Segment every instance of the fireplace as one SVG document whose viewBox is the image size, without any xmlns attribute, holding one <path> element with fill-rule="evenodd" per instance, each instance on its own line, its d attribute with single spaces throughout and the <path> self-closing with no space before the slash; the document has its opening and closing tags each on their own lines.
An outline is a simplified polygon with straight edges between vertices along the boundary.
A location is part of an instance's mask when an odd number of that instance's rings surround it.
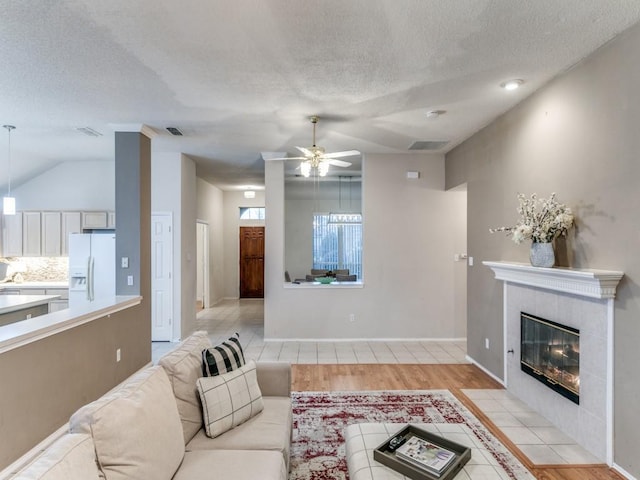
<svg viewBox="0 0 640 480">
<path fill-rule="evenodd" d="M 580 338 L 579 330 L 521 312 L 521 370 L 578 405 L 579 403 L 580 380 L 579 376 Z"/>
</svg>

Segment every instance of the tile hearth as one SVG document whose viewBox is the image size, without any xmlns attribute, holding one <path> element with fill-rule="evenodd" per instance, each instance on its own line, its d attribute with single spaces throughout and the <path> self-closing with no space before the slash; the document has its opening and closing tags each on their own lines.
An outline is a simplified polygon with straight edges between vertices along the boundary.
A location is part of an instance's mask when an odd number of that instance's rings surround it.
<svg viewBox="0 0 640 480">
<path fill-rule="evenodd" d="M 463 389 L 462 391 L 518 448 L 534 465 L 579 464 L 601 464 L 602 462 L 554 426 L 550 422 L 505 390 L 479 390 Z"/>
</svg>

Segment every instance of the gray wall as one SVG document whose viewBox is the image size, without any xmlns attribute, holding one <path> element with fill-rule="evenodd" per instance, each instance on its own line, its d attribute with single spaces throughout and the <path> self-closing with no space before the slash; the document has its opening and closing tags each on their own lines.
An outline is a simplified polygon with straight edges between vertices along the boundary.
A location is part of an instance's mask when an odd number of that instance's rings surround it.
<svg viewBox="0 0 640 480">
<path fill-rule="evenodd" d="M 197 219 L 207 223 L 209 234 L 209 299 L 210 303 L 209 307 L 217 303 L 224 298 L 224 283 L 225 279 L 224 270 L 224 245 L 223 198 L 224 192 L 216 187 L 199 178 L 197 180 Z"/>
<path fill-rule="evenodd" d="M 152 211 L 160 213 L 172 212 L 173 231 L 173 318 L 179 320 L 174 322 L 173 340 L 183 339 L 195 330 L 196 300 L 196 187 L 195 164 L 191 158 L 180 153 L 163 153 L 154 153 L 152 161 Z"/>
<path fill-rule="evenodd" d="M 475 266 L 468 269 L 468 351 L 470 356 L 500 378 L 503 370 L 502 333 L 502 284 L 494 279 L 490 269 L 481 265 L 482 260 L 528 261 L 528 246 L 515 244 L 499 234 L 489 234 L 489 227 L 513 224 L 517 217 L 516 192 L 535 193 L 543 197 L 557 191 L 559 200 L 573 207 L 577 216 L 577 226 L 565 249 L 561 247 L 562 263 L 573 267 L 618 270 L 625 271 L 615 304 L 614 462 L 636 477 L 640 477 L 640 457 L 636 454 L 640 441 L 640 418 L 637 413 L 640 385 L 637 368 L 640 363 L 640 285 L 640 257 L 637 252 L 640 236 L 639 205 L 640 153 L 640 93 L 640 63 L 638 59 L 640 40 L 640 26 L 635 26 L 478 133 L 448 154 L 446 160 L 447 188 L 466 182 L 468 190 L 468 253 L 475 257 Z M 484 349 L 484 337 L 491 339 L 491 350 Z"/>
<path fill-rule="evenodd" d="M 453 255 L 455 250 L 455 229 L 444 227 L 465 210 L 465 192 L 444 192 L 444 156 L 431 154 L 403 154 L 399 155 L 367 155 L 364 162 L 363 189 L 363 265 L 364 287 L 359 289 L 317 288 L 285 288 L 283 276 L 284 266 L 284 176 L 282 162 L 266 162 L 265 173 L 267 212 L 266 251 L 265 338 L 457 338 L 465 336 L 465 326 L 455 324 L 454 303 L 461 300 L 456 295 Z M 419 180 L 407 180 L 405 172 L 418 170 L 423 174 Z M 349 314 L 355 314 L 355 322 L 349 322 Z"/>
</svg>

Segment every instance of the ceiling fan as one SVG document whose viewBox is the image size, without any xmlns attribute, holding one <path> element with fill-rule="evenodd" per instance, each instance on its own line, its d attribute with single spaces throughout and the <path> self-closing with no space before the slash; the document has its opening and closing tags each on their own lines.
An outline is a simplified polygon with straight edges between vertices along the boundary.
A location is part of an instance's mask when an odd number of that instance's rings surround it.
<svg viewBox="0 0 640 480">
<path fill-rule="evenodd" d="M 319 120 L 319 116 L 311 116 L 310 120 L 313 125 L 313 145 L 308 148 L 295 146 L 305 156 L 293 157 L 269 158 L 267 160 L 302 160 L 300 167 L 301 172 L 305 177 L 309 177 L 313 169 L 317 169 L 318 176 L 326 176 L 329 170 L 330 165 L 341 167 L 349 167 L 352 163 L 341 160 L 337 158 L 352 156 L 361 154 L 358 150 L 352 150 L 326 153 L 324 148 L 316 145 L 316 125 Z"/>
</svg>

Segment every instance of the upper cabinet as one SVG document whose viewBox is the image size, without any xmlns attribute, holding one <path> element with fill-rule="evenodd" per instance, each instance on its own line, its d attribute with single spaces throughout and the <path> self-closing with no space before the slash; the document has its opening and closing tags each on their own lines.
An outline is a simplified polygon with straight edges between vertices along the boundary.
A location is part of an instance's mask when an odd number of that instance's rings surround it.
<svg viewBox="0 0 640 480">
<path fill-rule="evenodd" d="M 80 233 L 86 230 L 109 229 L 115 229 L 115 212 L 107 211 L 42 211 L 24 211 L 10 216 L 2 215 L 1 230 L 0 257 L 17 257 L 36 256 L 51 257 L 68 255 L 68 239 L 70 233 Z"/>
<path fill-rule="evenodd" d="M 116 225 L 116 216 L 115 212 L 111 212 L 113 211 L 109 212 L 108 213 L 107 229 L 114 229 L 115 231 Z"/>
<path fill-rule="evenodd" d="M 42 256 L 51 257 L 61 255 L 62 242 L 61 235 L 62 228 L 61 221 L 62 216 L 61 212 L 55 211 L 50 212 L 42 212 L 41 217 L 41 252 Z"/>
<path fill-rule="evenodd" d="M 108 226 L 108 212 L 104 211 L 93 211 L 91 212 L 82 212 L 82 228 L 90 230 L 93 229 L 106 229 Z"/>
<path fill-rule="evenodd" d="M 2 215 L 2 247 L 0 256 L 7 257 L 17 257 L 22 256 L 22 241 L 23 237 L 22 230 L 22 222 L 23 218 L 21 213 L 14 215 Z"/>
<path fill-rule="evenodd" d="M 82 233 L 82 221 L 81 212 L 66 211 L 61 213 L 61 256 L 68 256 L 68 246 L 69 234 L 74 233 Z"/>
<path fill-rule="evenodd" d="M 23 239 L 22 237 L 23 249 L 22 256 L 41 256 L 41 212 L 23 212 Z"/>
</svg>

